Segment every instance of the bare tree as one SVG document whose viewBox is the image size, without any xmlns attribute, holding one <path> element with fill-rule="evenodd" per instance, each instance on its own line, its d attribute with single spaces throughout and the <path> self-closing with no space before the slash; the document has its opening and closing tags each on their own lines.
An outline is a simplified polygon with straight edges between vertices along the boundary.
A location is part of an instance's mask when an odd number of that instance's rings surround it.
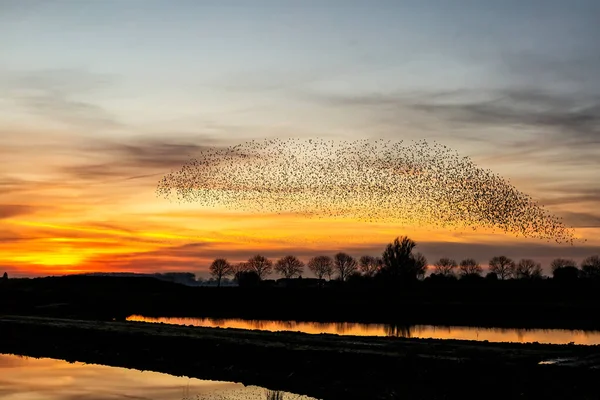
<svg viewBox="0 0 600 400">
<path fill-rule="evenodd" d="M 552 261 L 550 265 L 553 272 L 554 270 L 561 268 L 566 268 L 568 267 L 573 268 L 577 268 L 577 263 L 573 260 L 571 259 L 557 258 Z"/>
<path fill-rule="evenodd" d="M 483 269 L 475 259 L 469 258 L 461 261 L 459 267 L 461 276 L 465 277 L 466 276 L 479 276 L 483 273 Z"/>
<path fill-rule="evenodd" d="M 505 256 L 494 256 L 489 262 L 489 271 L 495 273 L 499 279 L 504 280 L 510 278 L 513 274 L 515 268 L 515 264 L 513 260 Z"/>
<path fill-rule="evenodd" d="M 543 273 L 542 268 L 540 263 L 536 263 L 533 259 L 521 259 L 516 265 L 514 271 L 514 277 L 518 279 L 530 279 L 541 278 Z"/>
<path fill-rule="evenodd" d="M 419 253 L 413 255 L 412 251 L 416 245 L 414 241 L 405 236 L 401 238 L 397 237 L 392 243 L 388 244 L 382 256 L 383 262 L 383 266 L 381 269 L 381 275 L 396 281 L 412 281 L 424 276 L 427 266 L 427 262 L 424 256 Z"/>
<path fill-rule="evenodd" d="M 217 281 L 217 286 L 220 287 L 222 278 L 227 276 L 233 274 L 233 268 L 229 262 L 225 259 L 221 258 L 218 258 L 214 260 L 209 268 L 211 274 Z"/>
<path fill-rule="evenodd" d="M 239 278 L 242 273 L 248 271 L 248 267 L 246 262 L 240 262 L 236 264 L 232 264 L 233 278 L 235 282 L 239 283 Z"/>
<path fill-rule="evenodd" d="M 363 275 L 369 277 L 373 277 L 377 273 L 380 268 L 382 264 L 382 259 L 380 258 L 366 255 L 359 258 L 359 268 Z"/>
<path fill-rule="evenodd" d="M 256 255 L 249 259 L 246 264 L 249 271 L 255 272 L 258 276 L 260 280 L 263 280 L 264 278 L 272 273 L 273 265 L 272 261 L 261 255 Z"/>
<path fill-rule="evenodd" d="M 600 256 L 596 255 L 595 256 L 591 256 L 583 260 L 581 264 L 581 269 L 582 273 L 585 278 L 596 279 L 600 279 Z"/>
<path fill-rule="evenodd" d="M 413 261 L 413 268 L 412 266 L 413 273 L 416 277 L 418 279 L 423 279 L 426 273 L 427 269 L 427 265 L 428 265 L 426 257 L 422 254 L 422 253 L 418 252 L 412 255 Z"/>
<path fill-rule="evenodd" d="M 357 263 L 355 259 L 351 256 L 345 253 L 341 252 L 334 255 L 334 269 L 337 273 L 338 277 L 341 281 L 345 281 L 349 276 L 357 270 Z"/>
<path fill-rule="evenodd" d="M 304 270 L 304 263 L 294 256 L 289 255 L 280 259 L 276 262 L 274 267 L 275 271 L 283 276 L 288 279 L 302 274 Z"/>
<path fill-rule="evenodd" d="M 318 279 L 322 279 L 326 276 L 330 278 L 333 273 L 333 260 L 328 256 L 317 256 L 308 261 L 308 266 L 309 270 L 313 272 L 313 273 Z"/>
<path fill-rule="evenodd" d="M 435 273 L 445 276 L 453 276 L 455 271 L 458 266 L 457 262 L 453 259 L 447 258 L 442 258 L 433 264 L 435 269 Z"/>
</svg>

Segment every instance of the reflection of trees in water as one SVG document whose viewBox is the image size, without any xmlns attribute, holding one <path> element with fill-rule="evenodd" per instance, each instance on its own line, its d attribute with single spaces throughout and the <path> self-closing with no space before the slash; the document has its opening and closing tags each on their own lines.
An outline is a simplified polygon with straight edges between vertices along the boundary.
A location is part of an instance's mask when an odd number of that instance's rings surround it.
<svg viewBox="0 0 600 400">
<path fill-rule="evenodd" d="M 190 318 L 162 317 L 158 318 L 135 316 L 126 318 L 130 321 L 139 321 L 190 326 L 224 327 L 232 324 L 241 328 L 264 330 L 290 330 L 311 333 L 321 333 L 353 334 L 369 336 L 379 336 L 383 334 L 387 336 L 414 338 L 438 337 L 444 339 L 450 338 L 470 340 L 491 340 L 499 342 L 517 342 L 566 343 L 570 341 L 583 344 L 600 344 L 600 330 L 531 328 L 493 327 L 459 326 L 431 325 L 371 324 L 367 323 L 275 321 L 213 318 Z M 439 333 L 445 332 L 446 336 Z"/>
<path fill-rule="evenodd" d="M 336 322 L 335 325 L 336 333 L 340 334 L 344 334 L 349 331 L 351 331 L 356 327 L 356 323 L 338 322 Z"/>
<path fill-rule="evenodd" d="M 327 332 L 329 328 L 331 325 L 331 323 L 319 322 L 313 322 L 309 324 L 311 325 L 310 326 L 321 332 Z"/>
<path fill-rule="evenodd" d="M 198 395 L 194 397 L 185 396 L 181 400 L 317 400 L 317 399 L 303 395 L 280 391 L 275 391 L 258 387 L 250 386 L 242 389 L 224 390 Z"/>
<path fill-rule="evenodd" d="M 254 320 L 246 321 L 240 320 L 241 322 L 245 322 L 249 324 L 252 328 L 256 329 L 265 330 L 270 326 L 274 326 L 278 330 L 292 330 L 296 329 L 299 323 L 295 321 L 282 321 L 260 320 Z"/>
<path fill-rule="evenodd" d="M 249 321 L 243 321 L 241 322 L 246 322 L 252 327 L 256 329 L 260 329 L 262 330 L 265 328 L 266 324 L 266 322 L 262 320 L 253 320 Z"/>
<path fill-rule="evenodd" d="M 412 336 L 411 332 L 412 326 L 408 325 L 400 324 L 387 324 L 383 327 L 387 336 L 398 337 L 409 338 Z"/>
</svg>

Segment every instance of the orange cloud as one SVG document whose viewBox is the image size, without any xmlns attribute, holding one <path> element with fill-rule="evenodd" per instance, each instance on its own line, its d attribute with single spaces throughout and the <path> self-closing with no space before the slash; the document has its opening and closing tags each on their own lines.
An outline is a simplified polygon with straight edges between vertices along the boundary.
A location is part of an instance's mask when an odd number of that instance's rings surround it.
<svg viewBox="0 0 600 400">
<path fill-rule="evenodd" d="M 46 132 L 38 136 L 43 146 L 24 146 L 18 132 L 1 132 L 7 139 L 3 142 L 0 181 L 0 274 L 4 269 L 13 275 L 49 275 L 91 271 L 134 271 L 143 272 L 178 271 L 205 272 L 212 258 L 223 256 L 233 261 L 244 260 L 258 251 L 272 258 L 294 253 L 305 260 L 314 255 L 346 251 L 354 255 L 379 254 L 387 243 L 397 236 L 406 234 L 418 242 L 418 248 L 432 261 L 445 255 L 457 258 L 475 256 L 484 264 L 489 257 L 501 253 L 516 257 L 565 256 L 579 258 L 600 252 L 600 230 L 593 228 L 579 228 L 576 233 L 591 240 L 579 247 L 557 246 L 484 231 L 459 232 L 428 227 L 365 223 L 350 219 L 309 219 L 296 214 L 267 214 L 239 212 L 169 202 L 156 197 L 155 188 L 160 175 L 182 165 L 200 146 L 186 142 L 140 139 L 136 141 L 84 140 L 76 135 L 63 132 Z M 552 206 L 573 213 L 590 213 L 589 204 L 561 205 Z"/>
</svg>

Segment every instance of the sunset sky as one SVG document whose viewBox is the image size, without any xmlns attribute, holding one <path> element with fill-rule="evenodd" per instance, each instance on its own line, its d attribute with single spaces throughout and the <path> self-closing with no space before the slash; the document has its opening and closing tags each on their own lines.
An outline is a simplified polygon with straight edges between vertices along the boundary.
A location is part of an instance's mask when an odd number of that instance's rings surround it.
<svg viewBox="0 0 600 400">
<path fill-rule="evenodd" d="M 381 253 L 385 244 L 401 234 L 411 236 L 431 263 L 444 255 L 458 259 L 473 257 L 485 265 L 492 255 L 535 258 L 546 266 L 558 256 L 577 259 L 600 253 L 600 26 L 600 2 L 596 0 L 453 0 L 305 0 L 301 1 L 101 0 L 0 0 L 0 271 L 13 276 L 33 276 L 92 271 L 156 272 L 187 271 L 204 274 L 212 259 L 223 256 L 238 262 L 258 252 L 273 258 L 291 253 L 303 258 L 344 250 L 356 256 Z M 351 220 L 309 220 L 293 215 L 263 215 L 168 202 L 154 194 L 158 180 L 209 146 L 230 146 L 250 139 L 308 137 L 346 139 L 436 140 L 471 158 L 481 167 L 495 171 L 565 220 L 582 240 L 571 246 L 478 231 L 453 232 L 425 226 L 418 229 L 388 224 L 368 224 Z"/>
</svg>

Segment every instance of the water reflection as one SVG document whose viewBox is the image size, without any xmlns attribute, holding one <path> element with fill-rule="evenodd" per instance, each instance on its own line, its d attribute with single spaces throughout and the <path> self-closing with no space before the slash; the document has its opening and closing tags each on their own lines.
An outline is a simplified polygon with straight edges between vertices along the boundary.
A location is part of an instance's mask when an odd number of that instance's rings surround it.
<svg viewBox="0 0 600 400">
<path fill-rule="evenodd" d="M 591 345 L 600 344 L 600 331 L 591 331 L 556 329 L 531 329 L 497 328 L 452 326 L 418 325 L 411 326 L 403 325 L 370 324 L 341 322 L 331 323 L 263 320 L 259 321 L 236 319 L 184 318 L 171 318 L 167 317 L 155 318 L 133 315 L 126 319 L 130 321 L 137 321 L 208 327 L 214 327 L 263 330 L 268 331 L 295 331 L 312 334 L 319 334 L 323 333 L 344 335 L 367 336 L 388 336 L 412 338 L 458 339 L 497 342 L 534 342 L 556 344 L 584 344 Z"/>
<path fill-rule="evenodd" d="M 252 386 L 246 387 L 237 383 L 210 381 L 181 377 L 177 377 L 166 374 L 79 363 L 69 363 L 65 361 L 50 359 L 38 359 L 0 354 L 0 398 L 4 400 L 111 400 L 124 398 L 162 400 L 202 399 L 209 400 L 266 400 L 268 393 L 266 389 Z M 282 398 L 286 400 L 316 400 L 305 396 L 283 393 Z"/>
</svg>

